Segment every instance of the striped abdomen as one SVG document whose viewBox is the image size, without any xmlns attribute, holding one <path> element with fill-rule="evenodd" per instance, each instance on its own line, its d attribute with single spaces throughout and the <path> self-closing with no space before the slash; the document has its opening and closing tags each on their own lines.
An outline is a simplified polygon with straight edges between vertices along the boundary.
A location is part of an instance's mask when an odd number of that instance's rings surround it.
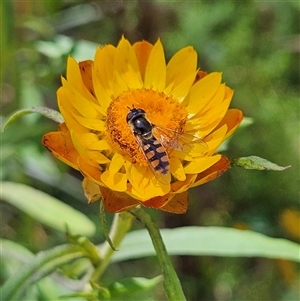
<svg viewBox="0 0 300 301">
<path fill-rule="evenodd" d="M 143 139 L 142 141 L 142 145 L 144 153 L 154 171 L 166 175 L 169 171 L 169 159 L 167 154 L 163 146 L 162 145 L 156 138 L 153 137 L 149 139 Z"/>
</svg>

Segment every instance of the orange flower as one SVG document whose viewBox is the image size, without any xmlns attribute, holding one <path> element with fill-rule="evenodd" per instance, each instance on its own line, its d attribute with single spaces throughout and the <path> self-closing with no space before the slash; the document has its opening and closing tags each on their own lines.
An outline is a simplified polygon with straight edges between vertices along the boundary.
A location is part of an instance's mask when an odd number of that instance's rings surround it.
<svg viewBox="0 0 300 301">
<path fill-rule="evenodd" d="M 116 48 L 110 44 L 97 49 L 94 60 L 77 63 L 73 58 L 68 58 L 67 71 L 67 79 L 62 78 L 62 85 L 57 92 L 59 108 L 66 122 L 60 125 L 58 131 L 46 134 L 43 138 L 43 144 L 59 159 L 81 172 L 84 177 L 83 185 L 87 198 L 91 203 L 101 197 L 107 210 L 111 212 L 118 212 L 129 209 L 139 204 L 175 213 L 185 213 L 188 202 L 188 189 L 205 183 L 215 178 L 228 169 L 229 161 L 226 157 L 215 153 L 220 144 L 236 130 L 243 117 L 242 112 L 235 109 L 228 109 L 234 92 L 221 81 L 221 73 L 207 74 L 197 69 L 197 55 L 192 47 L 183 48 L 174 55 L 166 65 L 162 43 L 158 40 L 154 45 L 144 41 L 131 44 L 123 37 Z M 142 130 L 149 130 L 144 136 L 136 130 L 136 125 L 142 125 Z M 134 111 L 140 113 L 130 121 L 130 117 Z"/>
</svg>

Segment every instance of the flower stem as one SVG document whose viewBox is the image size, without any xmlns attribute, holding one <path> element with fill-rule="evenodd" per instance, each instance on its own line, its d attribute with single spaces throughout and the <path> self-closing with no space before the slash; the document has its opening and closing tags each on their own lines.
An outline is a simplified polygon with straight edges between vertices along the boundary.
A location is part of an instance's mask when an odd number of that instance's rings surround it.
<svg viewBox="0 0 300 301">
<path fill-rule="evenodd" d="M 124 212 L 115 214 L 114 218 L 109 235 L 114 247 L 117 249 L 120 244 L 128 231 L 131 227 L 134 217 L 127 212 Z M 95 269 L 91 278 L 92 281 L 97 281 L 104 271 L 108 265 L 113 254 L 115 252 L 106 240 L 100 248 L 101 263 Z"/>
<path fill-rule="evenodd" d="M 141 208 L 138 207 L 131 210 L 130 211 L 136 218 L 142 222 L 147 229 L 152 240 L 153 245 L 156 251 L 158 260 L 161 267 L 164 278 L 164 287 L 169 301 L 182 301 L 186 300 L 178 277 L 175 271 L 163 241 L 159 230 L 149 214 Z"/>
</svg>

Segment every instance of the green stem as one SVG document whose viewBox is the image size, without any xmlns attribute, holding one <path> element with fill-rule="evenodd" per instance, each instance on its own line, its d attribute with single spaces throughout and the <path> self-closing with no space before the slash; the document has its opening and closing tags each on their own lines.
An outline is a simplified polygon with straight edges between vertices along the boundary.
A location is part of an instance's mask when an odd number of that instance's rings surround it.
<svg viewBox="0 0 300 301">
<path fill-rule="evenodd" d="M 79 246 L 69 245 L 61 245 L 49 250 L 38 253 L 33 259 L 15 274 L 8 279 L 1 289 L 0 295 L 2 300 L 16 300 L 17 296 L 22 290 L 31 280 L 34 275 L 34 282 L 36 282 L 40 279 L 44 277 L 52 272 L 58 267 L 65 263 L 75 259 L 80 258 L 87 256 L 87 255 Z"/>
<path fill-rule="evenodd" d="M 186 300 L 178 277 L 175 271 L 167 251 L 162 239 L 160 232 L 150 215 L 140 208 L 135 208 L 130 211 L 136 218 L 142 222 L 147 229 L 152 240 L 153 245 L 156 251 L 157 256 L 159 263 L 161 267 L 164 278 L 164 287 L 169 301 L 182 301 Z"/>
<path fill-rule="evenodd" d="M 114 247 L 117 249 L 128 231 L 130 230 L 134 217 L 127 212 L 123 212 L 115 214 L 111 229 L 109 235 Z M 91 278 L 91 281 L 97 281 L 108 265 L 113 254 L 115 252 L 106 240 L 100 248 L 101 262 L 96 268 Z"/>
</svg>

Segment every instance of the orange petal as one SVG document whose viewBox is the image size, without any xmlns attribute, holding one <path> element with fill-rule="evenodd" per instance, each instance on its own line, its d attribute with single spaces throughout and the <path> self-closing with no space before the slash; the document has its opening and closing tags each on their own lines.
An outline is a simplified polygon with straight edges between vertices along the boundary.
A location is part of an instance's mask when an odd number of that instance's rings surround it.
<svg viewBox="0 0 300 301">
<path fill-rule="evenodd" d="M 85 160 L 81 157 L 79 157 L 78 160 L 77 164 L 80 171 L 83 175 L 83 176 L 87 178 L 93 182 L 99 185 L 104 185 L 101 180 L 102 171 L 101 171 L 100 167 L 96 167 L 96 166 L 91 164 Z"/>
<path fill-rule="evenodd" d="M 158 209 L 164 206 L 173 198 L 174 194 L 166 194 L 166 195 L 154 197 L 146 201 L 141 202 L 141 204 L 147 207 Z"/>
<path fill-rule="evenodd" d="M 198 186 L 208 182 L 216 178 L 226 171 L 230 166 L 230 162 L 228 158 L 226 156 L 222 156 L 221 159 L 212 166 L 206 170 L 198 174 L 195 181 L 191 186 L 192 187 Z"/>
<path fill-rule="evenodd" d="M 170 213 L 181 214 L 185 213 L 187 211 L 188 205 L 188 192 L 186 191 L 183 192 L 179 194 L 175 194 L 173 198 L 164 206 L 160 208 L 162 210 Z"/>
<path fill-rule="evenodd" d="M 127 194 L 126 193 L 113 191 L 105 187 L 101 186 L 100 189 L 102 195 L 102 199 L 105 207 L 107 211 L 114 213 L 123 211 L 128 210 L 138 205 L 138 204 L 137 200 L 131 197 Z"/>
<path fill-rule="evenodd" d="M 195 82 L 193 83 L 195 83 L 203 78 L 209 74 L 205 71 L 199 70 L 197 73 L 196 77 L 195 78 Z"/>
<path fill-rule="evenodd" d="M 71 136 L 69 131 L 65 132 L 51 132 L 44 135 L 42 139 L 42 144 L 47 147 L 48 150 L 56 157 L 60 160 L 73 168 L 78 170 L 77 161 L 79 154 L 75 148 L 72 141 Z"/>
<path fill-rule="evenodd" d="M 79 62 L 79 67 L 82 79 L 83 82 L 85 86 L 92 95 L 95 95 L 93 85 L 92 77 L 92 73 L 93 61 L 91 60 L 84 60 L 86 61 Z"/>
<path fill-rule="evenodd" d="M 150 54 L 153 48 L 153 45 L 145 41 L 143 41 L 141 42 L 135 43 L 132 47 L 136 54 L 140 71 L 142 78 L 143 82 L 144 81 L 146 68 Z"/>
<path fill-rule="evenodd" d="M 195 180 L 197 176 L 198 175 L 191 174 L 187 174 L 186 177 L 187 178 L 183 181 L 177 181 L 171 184 L 171 191 L 177 194 L 181 193 L 187 190 L 191 187 Z"/>
<path fill-rule="evenodd" d="M 70 85 L 75 88 L 77 92 L 85 98 L 92 102 L 96 102 L 95 98 L 94 98 L 93 94 L 91 94 L 87 87 L 86 87 L 82 77 L 82 74 L 80 70 L 78 62 L 73 58 L 69 56 L 67 63 L 67 80 Z"/>
<path fill-rule="evenodd" d="M 224 117 L 216 128 L 215 130 L 221 127 L 225 124 L 227 125 L 228 129 L 227 128 L 227 133 L 224 139 L 224 140 L 227 138 L 234 132 L 241 122 L 243 118 L 243 112 L 237 109 L 229 109 Z"/>
</svg>

